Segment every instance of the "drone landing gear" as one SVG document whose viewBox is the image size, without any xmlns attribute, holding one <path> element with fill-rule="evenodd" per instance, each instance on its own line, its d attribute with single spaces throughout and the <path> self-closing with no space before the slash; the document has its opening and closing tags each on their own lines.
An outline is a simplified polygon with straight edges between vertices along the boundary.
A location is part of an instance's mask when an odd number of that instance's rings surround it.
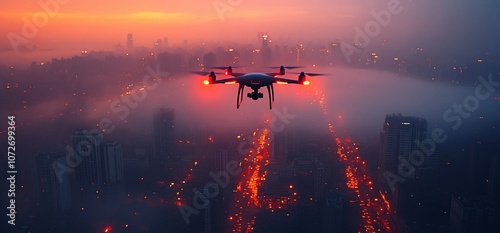
<svg viewBox="0 0 500 233">
<path fill-rule="evenodd" d="M 271 110 L 272 108 L 272 106 L 274 102 L 274 91 L 273 84 L 268 85 L 266 86 L 268 91 L 269 99 L 269 104 Z"/>
<path fill-rule="evenodd" d="M 240 106 L 243 99 L 244 87 L 244 85 L 242 84 L 240 84 L 238 89 L 237 100 L 237 109 L 239 109 L 239 105 Z"/>
<path fill-rule="evenodd" d="M 266 87 L 268 91 L 269 99 L 269 104 L 271 110 L 274 102 L 274 88 L 272 84 L 268 85 Z M 247 97 L 253 99 L 253 100 L 257 100 L 261 98 L 263 98 L 263 93 L 258 92 L 259 89 L 257 88 L 253 88 L 253 92 L 249 93 L 247 93 Z M 239 109 L 239 105 L 240 106 L 243 99 L 244 87 L 244 85 L 240 84 L 238 89 L 237 100 L 237 109 Z"/>
</svg>

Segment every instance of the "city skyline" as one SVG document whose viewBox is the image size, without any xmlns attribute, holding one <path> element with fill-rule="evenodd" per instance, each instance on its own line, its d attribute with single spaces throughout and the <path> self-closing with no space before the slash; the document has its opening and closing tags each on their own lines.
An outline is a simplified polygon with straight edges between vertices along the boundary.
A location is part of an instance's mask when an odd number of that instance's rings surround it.
<svg viewBox="0 0 500 233">
<path fill-rule="evenodd" d="M 469 52 L 499 49 L 497 44 L 491 42 L 499 39 L 500 34 L 494 24 L 498 19 L 491 6 L 495 2 L 473 3 L 466 1 L 424 1 L 412 2 L 401 0 L 362 3 L 345 1 L 328 1 L 318 0 L 310 4 L 302 4 L 298 2 L 273 2 L 273 5 L 262 7 L 262 2 L 255 1 L 249 2 L 243 1 L 227 2 L 220 0 L 198 4 L 187 2 L 175 4 L 153 0 L 148 2 L 120 4 L 113 2 L 90 4 L 60 1 L 41 1 L 42 5 L 26 1 L 13 4 L 4 4 L 1 20 L 9 23 L 0 30 L 0 34 L 7 35 L 0 41 L 1 57 L 23 58 L 18 52 L 32 52 L 32 56 L 36 54 L 48 54 L 53 57 L 67 56 L 79 50 L 114 50 L 116 45 L 127 46 L 122 36 L 128 33 L 135 34 L 134 45 L 139 46 L 151 46 L 157 39 L 167 37 L 170 45 L 195 44 L 206 42 L 223 42 L 254 43 L 255 33 L 261 31 L 270 32 L 276 42 L 295 43 L 307 43 L 313 38 L 323 43 L 338 39 L 352 44 L 359 31 L 366 31 L 372 22 L 379 22 L 379 29 L 374 31 L 376 36 L 370 39 L 373 44 L 380 44 L 386 41 L 397 47 L 419 46 L 433 49 L 454 50 L 465 50 Z M 237 30 L 240 25 L 244 25 L 245 30 Z M 300 33 L 302 28 L 307 28 L 307 33 Z M 275 13 L 279 7 L 281 13 Z M 222 11 L 223 19 L 218 15 Z M 294 22 L 289 27 L 287 22 Z M 483 34 L 487 30 L 492 33 Z M 391 12 L 388 17 L 385 12 Z"/>
</svg>

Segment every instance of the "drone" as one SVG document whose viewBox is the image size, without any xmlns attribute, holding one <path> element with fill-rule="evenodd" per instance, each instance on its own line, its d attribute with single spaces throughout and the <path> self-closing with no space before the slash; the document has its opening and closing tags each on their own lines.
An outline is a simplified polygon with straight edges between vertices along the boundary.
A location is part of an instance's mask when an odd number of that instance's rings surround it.
<svg viewBox="0 0 500 233">
<path fill-rule="evenodd" d="M 263 98 L 263 93 L 259 92 L 260 87 L 266 87 L 269 97 L 269 106 L 271 110 L 274 102 L 274 88 L 273 84 L 291 84 L 308 85 L 311 83 L 305 78 L 308 76 L 321 76 L 325 74 L 310 73 L 300 72 L 297 80 L 282 78 L 279 76 L 285 75 L 285 69 L 293 69 L 302 68 L 299 66 L 291 66 L 269 67 L 267 68 L 279 68 L 279 72 L 275 73 L 241 73 L 233 72 L 232 66 L 226 67 L 213 67 L 211 68 L 225 70 L 224 75 L 233 77 L 219 80 L 216 79 L 216 74 L 214 71 L 208 72 L 192 72 L 201 75 L 208 75 L 208 80 L 203 81 L 204 85 L 221 84 L 239 84 L 237 98 L 237 108 L 238 110 L 243 100 L 244 90 L 245 86 L 249 87 L 254 91 L 250 93 L 247 93 L 247 97 L 256 100 Z"/>
</svg>

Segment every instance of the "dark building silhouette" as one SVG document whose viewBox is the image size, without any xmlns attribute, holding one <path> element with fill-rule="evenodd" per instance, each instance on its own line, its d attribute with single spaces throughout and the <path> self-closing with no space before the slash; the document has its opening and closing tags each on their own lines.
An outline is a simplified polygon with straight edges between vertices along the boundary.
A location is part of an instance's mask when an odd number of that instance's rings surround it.
<svg viewBox="0 0 500 233">
<path fill-rule="evenodd" d="M 289 131 L 291 130 L 284 130 L 284 131 L 273 134 L 274 137 L 271 146 L 270 162 L 273 163 L 279 163 L 286 164 L 288 160 L 289 150 L 291 146 L 290 145 L 290 138 L 291 136 Z"/>
<path fill-rule="evenodd" d="M 262 35 L 261 50 L 260 52 L 262 56 L 262 63 L 263 65 L 270 64 L 272 61 L 272 50 L 270 44 L 271 41 L 267 33 L 263 33 Z"/>
<path fill-rule="evenodd" d="M 399 174 L 398 170 L 402 165 L 400 161 L 402 160 L 409 161 L 409 157 L 411 152 L 419 149 L 415 141 L 417 140 L 421 142 L 426 138 L 427 126 L 427 121 L 421 118 L 413 117 L 405 117 L 405 116 L 393 114 L 386 116 L 382 132 L 380 136 L 381 140 L 381 148 L 379 158 L 379 170 L 381 177 L 386 172 L 391 172 L 394 174 Z M 414 177 L 414 173 L 409 176 Z"/>
<path fill-rule="evenodd" d="M 36 176 L 36 189 L 38 204 L 41 211 L 46 214 L 57 216 L 66 213 L 70 210 L 72 205 L 71 196 L 70 177 L 68 172 L 57 174 L 54 165 L 67 166 L 66 159 L 67 158 L 60 153 L 52 152 L 42 152 L 37 154 L 35 158 Z"/>
<path fill-rule="evenodd" d="M 114 184 L 122 182 L 124 180 L 123 163 L 123 157 L 122 146 L 120 143 L 112 141 L 107 141 L 102 144 L 102 162 L 103 182 L 106 184 Z"/>
<path fill-rule="evenodd" d="M 153 122 L 154 140 L 154 152 L 153 163 L 158 163 L 155 165 L 160 165 L 168 170 L 172 170 L 176 165 L 179 161 L 179 159 L 175 150 L 175 132 L 174 111 L 173 109 L 161 108 L 154 116 Z"/>
<path fill-rule="evenodd" d="M 500 209 L 496 208 L 492 203 L 483 198 L 473 198 L 462 195 L 453 195 L 451 205 L 449 227 L 450 233 L 491 233 L 498 232 L 498 223 L 500 220 Z"/>
<path fill-rule="evenodd" d="M 334 40 L 333 42 L 329 43 L 330 60 L 332 63 L 332 65 L 343 65 L 347 64 L 347 61 L 343 54 L 341 50 L 341 45 L 339 40 Z"/>
<path fill-rule="evenodd" d="M 498 199 L 499 195 L 499 155 L 500 153 L 498 145 L 484 142 L 477 142 L 473 147 L 466 157 L 464 192 L 452 195 L 449 222 L 449 229 L 451 233 L 475 233 L 483 232 L 487 233 L 498 232 L 498 222 L 500 222 L 500 203 Z"/>
<path fill-rule="evenodd" d="M 379 178 L 385 186 L 387 196 L 394 214 L 394 218 L 401 216 L 403 221 L 411 228 L 426 226 L 437 224 L 436 220 L 439 215 L 436 211 L 440 205 L 439 201 L 440 193 L 436 181 L 438 157 L 436 152 L 428 149 L 424 151 L 422 150 L 424 142 L 429 141 L 427 137 L 427 120 L 415 117 L 409 117 L 393 114 L 386 117 L 381 135 L 379 166 Z M 390 173 L 394 176 L 399 177 L 400 181 L 392 184 L 388 177 Z M 415 158 L 415 154 L 420 154 L 424 157 Z M 404 224 L 400 222 L 403 228 Z"/>
<path fill-rule="evenodd" d="M 500 153 L 497 145 L 481 142 L 474 145 L 467 157 L 466 162 L 466 168 L 465 170 L 466 174 L 465 187 L 467 194 L 474 196 L 481 196 L 486 195 L 490 192 L 498 192 L 498 186 L 494 187 L 495 183 L 498 184 L 498 162 Z"/>
<path fill-rule="evenodd" d="M 81 163 L 76 166 L 76 175 L 78 184 L 83 186 L 88 185 L 99 185 L 103 183 L 102 170 L 101 144 L 103 140 L 103 133 L 91 132 L 85 130 L 83 131 L 77 131 L 71 135 L 71 143 L 74 154 L 80 158 L 81 158 Z"/>
<path fill-rule="evenodd" d="M 71 137 L 72 148 L 75 158 L 82 161 L 75 165 L 77 184 L 80 186 L 91 186 L 110 185 L 122 182 L 124 180 L 123 163 L 123 155 L 122 146 L 120 143 L 112 141 L 103 142 L 103 137 L 102 133 L 83 130 L 84 131 L 78 131 L 72 134 Z"/>
<path fill-rule="evenodd" d="M 323 200 L 325 196 L 325 190 L 328 174 L 328 170 L 326 166 L 322 162 L 316 161 L 316 166 L 314 180 L 314 198 L 317 200 Z"/>
<path fill-rule="evenodd" d="M 224 171 L 226 170 L 226 166 L 228 162 L 228 157 L 229 149 L 226 147 L 221 147 L 215 156 L 215 172 L 219 172 Z"/>
<path fill-rule="evenodd" d="M 127 33 L 127 39 L 126 44 L 127 48 L 131 49 L 132 47 L 133 49 L 133 34 L 129 33 L 128 35 Z"/>
<path fill-rule="evenodd" d="M 500 196 L 500 153 L 497 153 L 497 156 L 492 159 L 491 163 L 489 184 L 488 195 L 489 200 L 495 202 L 496 206 L 500 208 L 500 200 L 498 200 Z"/>
<path fill-rule="evenodd" d="M 322 233 L 348 233 L 348 212 L 347 208 L 349 206 L 344 197 L 335 193 L 329 192 L 325 199 L 325 203 L 323 211 L 323 229 Z"/>
</svg>

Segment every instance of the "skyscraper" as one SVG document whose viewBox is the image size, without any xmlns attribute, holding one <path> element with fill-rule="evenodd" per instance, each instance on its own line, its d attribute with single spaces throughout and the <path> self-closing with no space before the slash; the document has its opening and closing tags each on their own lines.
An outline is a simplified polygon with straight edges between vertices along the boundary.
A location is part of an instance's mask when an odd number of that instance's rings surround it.
<svg viewBox="0 0 500 233">
<path fill-rule="evenodd" d="M 73 150 L 77 157 L 81 159 L 81 163 L 76 166 L 76 172 L 77 180 L 79 185 L 99 185 L 103 183 L 102 175 L 101 152 L 101 144 L 103 140 L 103 135 L 99 132 L 90 132 L 85 130 L 83 131 L 77 131 L 71 135 L 71 142 Z"/>
<path fill-rule="evenodd" d="M 399 174 L 398 169 L 402 165 L 401 161 L 408 161 L 411 152 L 418 149 L 416 142 L 416 140 L 421 142 L 426 138 L 427 126 L 427 121 L 421 118 L 413 117 L 406 117 L 399 114 L 395 114 L 391 115 L 387 115 L 384 123 L 383 130 L 380 135 L 381 141 L 381 146 L 379 158 L 379 170 L 381 175 L 387 172 L 391 172 L 394 174 Z M 410 174 L 411 178 L 416 174 Z"/>
<path fill-rule="evenodd" d="M 265 49 L 269 48 L 269 38 L 267 34 L 268 33 L 264 33 L 262 36 L 262 45 L 261 49 Z"/>
<path fill-rule="evenodd" d="M 492 159 L 490 171 L 490 177 L 488 195 L 490 201 L 496 201 L 495 205 L 500 206 L 500 200 L 497 199 L 500 195 L 500 158 L 497 156 Z"/>
<path fill-rule="evenodd" d="M 336 232 L 341 233 L 348 232 L 347 217 L 348 219 L 348 204 L 346 204 L 345 198 L 338 194 L 334 193 L 330 191 L 327 195 L 325 199 L 325 203 L 323 211 L 323 231 L 321 232 L 327 233 Z"/>
<path fill-rule="evenodd" d="M 290 146 L 290 130 L 286 129 L 284 131 L 280 132 L 274 134 L 273 143 L 272 142 L 271 147 L 270 162 L 273 163 L 277 163 L 286 164 L 288 160 L 289 151 L 288 150 Z"/>
<path fill-rule="evenodd" d="M 174 109 L 161 108 L 154 116 L 153 122 L 154 132 L 154 155 L 153 160 L 157 162 L 161 165 L 168 169 L 173 169 L 178 161 L 179 161 L 178 156 L 175 150 L 175 136 L 174 113 Z"/>
<path fill-rule="evenodd" d="M 325 189 L 327 178 L 328 171 L 324 164 L 320 161 L 316 161 L 315 167 L 314 186 L 314 198 L 317 200 L 321 200 L 324 198 L 325 194 Z"/>
<path fill-rule="evenodd" d="M 272 51 L 270 45 L 269 45 L 271 41 L 267 33 L 263 33 L 262 36 L 262 43 L 261 47 L 262 61 L 264 65 L 269 64 L 272 60 Z"/>
<path fill-rule="evenodd" d="M 215 156 L 215 172 L 219 172 L 224 171 L 226 170 L 226 166 L 228 161 L 228 155 L 229 149 L 226 147 L 221 147 Z"/>
<path fill-rule="evenodd" d="M 484 196 L 495 189 L 492 189 L 492 185 L 498 184 L 498 156 L 500 153 L 499 145 L 485 142 L 475 143 L 472 149 L 466 157 L 466 166 L 463 172 L 466 174 L 465 187 L 467 194 L 474 196 Z"/>
<path fill-rule="evenodd" d="M 387 192 L 387 198 L 391 204 L 391 209 L 405 221 L 408 225 L 414 222 L 433 222 L 431 214 L 421 214 L 435 211 L 435 206 L 438 201 L 439 193 L 436 187 L 437 163 L 437 154 L 428 148 L 424 148 L 424 143 L 427 139 L 427 121 L 424 119 L 393 114 L 386 116 L 381 137 L 379 164 L 379 177 L 385 186 Z M 391 183 L 390 176 L 390 172 L 394 176 L 400 177 L 399 182 Z M 414 157 L 417 152 L 425 156 L 423 159 Z M 422 161 L 416 165 L 415 161 Z"/>
<path fill-rule="evenodd" d="M 71 201 L 70 180 L 69 173 L 65 172 L 61 174 L 56 174 L 56 170 L 52 167 L 56 162 L 66 166 L 66 157 L 59 153 L 49 152 L 42 152 L 44 153 L 39 153 L 35 156 L 36 178 L 36 189 L 38 201 L 43 213 L 49 213 L 53 215 L 63 214 L 69 211 L 72 205 Z"/>
<path fill-rule="evenodd" d="M 103 169 L 102 167 L 103 177 L 103 182 L 106 184 L 113 184 L 121 182 L 124 178 L 123 169 L 123 157 L 122 146 L 120 143 L 113 141 L 107 141 L 102 144 L 102 161 Z"/>
<path fill-rule="evenodd" d="M 127 39 L 126 44 L 127 48 L 131 49 L 132 47 L 133 49 L 133 34 L 129 33 L 128 35 L 127 33 Z"/>
<path fill-rule="evenodd" d="M 498 222 L 500 219 L 500 210 L 485 199 L 478 197 L 473 198 L 462 195 L 452 195 L 449 225 L 449 232 L 454 233 L 489 233 L 498 232 Z"/>
</svg>

